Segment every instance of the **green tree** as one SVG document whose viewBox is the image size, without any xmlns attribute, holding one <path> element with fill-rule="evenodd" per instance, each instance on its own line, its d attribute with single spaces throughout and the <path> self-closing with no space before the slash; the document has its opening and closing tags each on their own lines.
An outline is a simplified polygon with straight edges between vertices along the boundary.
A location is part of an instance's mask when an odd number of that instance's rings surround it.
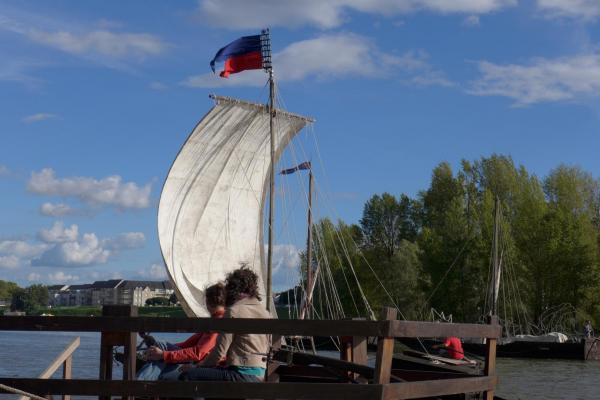
<svg viewBox="0 0 600 400">
<path fill-rule="evenodd" d="M 42 285 L 33 285 L 24 289 L 20 288 L 14 291 L 12 295 L 11 306 L 11 311 L 24 311 L 28 314 L 33 313 L 36 309 L 47 306 L 49 297 L 47 287 Z"/>
<path fill-rule="evenodd" d="M 0 280 L 0 299 L 4 300 L 8 300 L 12 298 L 12 293 L 20 287 L 17 284 L 13 282 Z"/>
<path fill-rule="evenodd" d="M 407 196 L 403 194 L 398 200 L 392 195 L 384 192 L 381 196 L 377 195 L 372 196 L 367 202 L 364 207 L 362 219 L 360 221 L 361 230 L 363 234 L 364 245 L 368 248 L 374 248 L 385 253 L 389 260 L 393 257 L 403 239 L 413 241 L 417 233 L 417 228 L 413 218 L 413 201 Z"/>
</svg>

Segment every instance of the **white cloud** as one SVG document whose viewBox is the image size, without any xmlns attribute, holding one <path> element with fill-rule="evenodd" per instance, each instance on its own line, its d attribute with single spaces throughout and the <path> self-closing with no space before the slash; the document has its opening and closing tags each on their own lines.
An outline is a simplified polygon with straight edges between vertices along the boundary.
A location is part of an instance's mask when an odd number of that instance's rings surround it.
<svg viewBox="0 0 600 400">
<path fill-rule="evenodd" d="M 551 18 L 561 18 L 565 17 L 570 18 L 578 18 L 586 20 L 593 20 L 600 16 L 600 2 L 597 0 L 537 0 L 537 7 L 547 16 Z"/>
<path fill-rule="evenodd" d="M 2 165 L 0 165 L 0 177 L 9 175 L 10 171 L 9 170 L 6 166 Z"/>
<path fill-rule="evenodd" d="M 505 65 L 500 65 L 485 61 L 478 62 L 478 66 L 482 76 L 471 83 L 469 93 L 484 96 L 502 96 L 514 99 L 514 106 L 522 106 L 542 102 L 576 100 L 588 97 L 597 97 L 600 93 L 600 54 L 588 54 L 554 59 L 539 58 L 526 65 L 509 64 Z"/>
<path fill-rule="evenodd" d="M 27 279 L 30 282 L 38 282 L 40 281 L 42 277 L 40 274 L 33 272 L 28 274 Z"/>
<path fill-rule="evenodd" d="M 52 283 L 57 284 L 74 282 L 79 280 L 79 276 L 70 274 L 67 274 L 62 271 L 55 271 L 57 272 L 49 273 L 48 276 L 48 280 Z M 33 273 L 29 275 L 35 275 L 33 274 L 40 276 L 37 274 Z"/>
<path fill-rule="evenodd" d="M 476 27 L 480 26 L 480 17 L 477 15 L 470 15 L 465 18 L 462 23 L 464 25 L 462 26 L 471 27 Z"/>
<path fill-rule="evenodd" d="M 63 221 L 56 221 L 50 229 L 42 229 L 38 234 L 39 239 L 47 243 L 57 243 L 72 242 L 77 240 L 78 236 L 78 226 L 74 224 L 69 227 L 64 227 Z"/>
<path fill-rule="evenodd" d="M 19 267 L 21 263 L 21 262 L 19 258 L 13 255 L 10 255 L 6 256 L 0 256 L 0 268 L 10 269 L 14 269 Z"/>
<path fill-rule="evenodd" d="M 37 244 L 33 244 L 20 240 L 5 240 L 0 242 L 0 268 L 15 269 L 21 266 L 28 264 L 31 259 L 38 256 L 44 252 L 49 246 L 43 243 Z"/>
<path fill-rule="evenodd" d="M 59 243 L 45 252 L 38 258 L 32 259 L 31 266 L 65 267 L 79 267 L 97 264 L 102 264 L 106 263 L 111 255 L 111 251 L 102 247 L 101 242 L 94 233 L 87 233 L 82 236 L 81 240 Z"/>
<path fill-rule="evenodd" d="M 0 254 L 2 254 L 3 244 L 7 249 L 6 253 L 17 255 L 23 259 L 29 261 L 32 266 L 53 267 L 81 267 L 107 263 L 111 257 L 118 255 L 121 251 L 130 250 L 142 247 L 145 243 L 145 235 L 140 232 L 129 232 L 120 234 L 113 238 L 99 239 L 95 233 L 86 233 L 79 237 L 79 227 L 74 224 L 69 227 L 65 227 L 62 221 L 56 221 L 50 229 L 41 229 L 37 236 L 40 241 L 45 242 L 36 245 L 32 245 L 26 242 L 0 242 Z"/>
<path fill-rule="evenodd" d="M 267 26 L 274 26 L 295 27 L 303 25 L 311 25 L 323 28 L 333 28 L 341 25 L 348 19 L 346 11 L 355 11 L 379 15 L 390 16 L 424 11 L 442 14 L 484 14 L 500 10 L 517 4 L 517 0 L 359 0 L 306 0 L 302 1 L 286 0 L 199 0 L 199 12 L 202 19 L 209 24 L 230 29 L 240 29 L 261 28 Z"/>
<path fill-rule="evenodd" d="M 274 54 L 274 62 L 277 66 L 276 75 L 278 81 L 295 81 L 308 78 L 325 79 L 353 76 L 359 76 L 371 78 L 389 78 L 396 75 L 403 81 L 421 85 L 440 85 L 447 86 L 451 85 L 442 72 L 436 70 L 429 64 L 427 54 L 422 51 L 409 51 L 400 56 L 381 52 L 365 37 L 347 33 L 337 34 L 323 35 L 317 38 L 305 40 L 293 43 L 278 53 Z M 215 74 L 208 73 L 188 78 L 183 84 L 190 87 L 208 88 L 226 86 L 264 86 L 266 77 L 264 72 L 260 70 L 253 70 L 236 75 L 228 79 L 224 79 Z"/>
<path fill-rule="evenodd" d="M 30 115 L 23 118 L 22 121 L 25 123 L 30 123 L 42 121 L 54 118 L 56 118 L 56 115 L 51 113 L 38 113 L 36 114 Z"/>
<path fill-rule="evenodd" d="M 42 204 L 40 208 L 40 212 L 42 215 L 54 217 L 59 217 L 72 214 L 75 212 L 69 205 L 62 203 L 55 204 L 47 202 Z"/>
<path fill-rule="evenodd" d="M 26 36 L 32 41 L 70 53 L 78 55 L 94 55 L 107 56 L 113 58 L 132 58 L 142 59 L 148 56 L 154 56 L 163 53 L 167 46 L 163 41 L 156 36 L 144 33 L 117 33 L 104 30 L 98 30 L 87 32 L 73 32 L 63 31 L 51 32 L 34 29 L 27 30 Z"/>
<path fill-rule="evenodd" d="M 116 250 L 135 249 L 143 247 L 145 243 L 145 235 L 141 232 L 128 232 L 120 234 L 115 238 L 110 239 L 106 239 L 103 243 L 104 247 L 111 250 Z"/>
<path fill-rule="evenodd" d="M 280 244 L 273 247 L 273 287 L 277 290 L 287 289 L 299 283 L 300 275 L 300 252 L 298 248 L 291 244 Z"/>
<path fill-rule="evenodd" d="M 27 259 L 35 257 L 39 255 L 45 251 L 49 246 L 45 244 L 31 244 L 25 241 L 19 240 L 6 240 L 4 241 L 0 241 L 0 255 L 11 255 L 17 257 L 21 259 Z"/>
<path fill-rule="evenodd" d="M 87 204 L 97 206 L 114 206 L 125 209 L 136 208 L 147 208 L 150 204 L 151 183 L 141 187 L 132 182 L 123 182 L 121 177 L 117 175 L 104 178 L 99 180 L 88 177 L 56 178 L 54 169 L 46 168 L 38 172 L 32 172 L 28 185 L 28 190 L 33 193 L 42 195 L 66 197 L 75 197 Z"/>
<path fill-rule="evenodd" d="M 168 45 L 155 35 L 145 33 L 115 32 L 105 29 L 99 29 L 91 30 L 78 28 L 67 22 L 50 20 L 44 17 L 24 13 L 20 13 L 16 19 L 0 14 L 0 29 L 21 35 L 36 43 L 60 50 L 64 52 L 80 56 L 108 58 L 113 59 L 142 59 L 148 56 L 155 56 L 163 53 Z M 52 25 L 61 27 L 57 29 L 50 28 Z"/>
</svg>

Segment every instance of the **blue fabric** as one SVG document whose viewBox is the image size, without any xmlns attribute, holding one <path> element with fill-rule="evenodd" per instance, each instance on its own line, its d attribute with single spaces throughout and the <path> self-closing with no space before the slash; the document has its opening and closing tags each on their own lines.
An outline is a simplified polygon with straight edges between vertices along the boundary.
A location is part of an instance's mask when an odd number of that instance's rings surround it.
<svg viewBox="0 0 600 400">
<path fill-rule="evenodd" d="M 240 373 L 233 368 L 194 368 L 180 375 L 180 380 L 201 381 L 221 381 L 244 382 L 261 382 L 262 380 L 258 376 Z"/>
<path fill-rule="evenodd" d="M 248 36 L 242 37 L 230 43 L 218 51 L 213 59 L 210 63 L 211 69 L 215 72 L 215 62 L 223 62 L 231 57 L 253 52 L 261 52 L 261 35 L 254 35 L 252 36 Z"/>
<path fill-rule="evenodd" d="M 265 375 L 265 368 L 257 367 L 232 366 L 231 369 L 236 371 L 242 374 L 255 375 L 253 376 L 264 377 Z"/>
<path fill-rule="evenodd" d="M 312 162 L 308 161 L 300 164 L 292 168 L 282 170 L 280 173 L 282 175 L 291 174 L 299 170 L 307 170 L 311 169 L 311 163 Z"/>
<path fill-rule="evenodd" d="M 147 380 L 149 381 L 161 379 L 165 379 L 169 380 L 178 378 L 179 374 L 178 367 L 179 369 L 180 364 L 167 364 L 160 360 L 158 361 L 149 361 L 137 372 L 136 377 L 137 380 Z M 179 347 L 169 342 L 157 341 L 155 345 L 164 351 L 170 351 L 179 350 Z"/>
</svg>

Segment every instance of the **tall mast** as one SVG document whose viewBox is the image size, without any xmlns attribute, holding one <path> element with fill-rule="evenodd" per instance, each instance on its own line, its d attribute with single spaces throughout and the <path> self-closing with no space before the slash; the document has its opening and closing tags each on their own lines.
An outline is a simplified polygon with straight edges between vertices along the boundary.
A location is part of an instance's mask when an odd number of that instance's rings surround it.
<svg viewBox="0 0 600 400">
<path fill-rule="evenodd" d="M 314 289 L 314 280 L 316 277 L 313 278 L 312 261 L 312 201 L 313 183 L 312 164 L 309 173 L 308 209 L 308 220 L 306 261 L 306 287 L 305 289 L 306 293 L 301 309 L 301 313 L 298 319 L 310 318 L 311 302 Z"/>
<path fill-rule="evenodd" d="M 493 248 L 493 260 L 492 303 L 492 315 L 498 315 L 498 301 L 500 278 L 501 271 L 500 270 L 500 263 L 498 254 L 499 242 L 500 209 L 500 201 L 497 195 L 495 199 L 494 216 L 494 225 Z"/>
<path fill-rule="evenodd" d="M 274 200 L 275 176 L 274 172 L 275 152 L 275 143 L 274 120 L 275 109 L 274 105 L 275 91 L 274 77 L 271 59 L 270 33 L 268 28 L 262 31 L 261 38 L 263 65 L 263 69 L 269 73 L 269 102 L 268 106 L 269 116 L 270 138 L 270 179 L 269 202 L 268 237 L 267 264 L 267 279 L 266 288 L 267 292 L 266 307 L 268 311 L 272 311 L 270 306 L 273 302 L 272 287 L 272 261 L 273 239 Z"/>
</svg>

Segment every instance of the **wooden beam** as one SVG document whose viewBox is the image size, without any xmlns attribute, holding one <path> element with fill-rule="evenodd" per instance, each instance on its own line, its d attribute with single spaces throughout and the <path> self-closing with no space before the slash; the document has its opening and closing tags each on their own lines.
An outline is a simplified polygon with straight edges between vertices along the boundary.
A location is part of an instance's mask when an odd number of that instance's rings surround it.
<svg viewBox="0 0 600 400">
<path fill-rule="evenodd" d="M 376 357 L 374 383 L 381 384 L 385 384 L 390 382 L 392 360 L 393 356 L 394 344 L 395 342 L 393 337 L 388 336 L 384 337 L 380 336 L 378 338 L 377 359 Z M 382 311 L 381 320 L 386 320 L 390 322 L 397 318 L 397 309 L 389 307 L 384 307 Z"/>
<path fill-rule="evenodd" d="M 71 358 L 74 351 L 79 347 L 80 343 L 80 338 L 76 337 L 52 362 L 37 378 L 43 379 L 47 379 L 51 377 L 67 359 Z"/>
<path fill-rule="evenodd" d="M 72 355 L 65 360 L 65 361 L 63 365 L 63 379 L 71 379 L 72 377 Z M 68 395 L 63 395 L 63 400 L 70 400 L 70 396 Z"/>
<path fill-rule="evenodd" d="M 410 382 L 394 383 L 384 385 L 383 394 L 383 399 L 387 400 L 427 398 L 437 396 L 449 395 L 465 393 L 475 393 L 493 389 L 496 382 L 496 377 L 473 377 L 471 378 L 445 379 L 433 380 Z"/>
<path fill-rule="evenodd" d="M 397 337 L 443 337 L 454 336 L 462 338 L 499 338 L 501 334 L 501 326 L 497 324 L 465 324 L 443 323 L 431 322 L 409 321 L 390 321 L 391 328 L 390 336 Z"/>
<path fill-rule="evenodd" d="M 341 336 L 350 334 L 358 336 L 386 336 L 389 331 L 388 322 L 368 321 L 336 320 L 298 320 L 256 319 L 246 318 L 242 319 L 188 318 L 140 317 L 81 317 L 59 316 L 50 317 L 28 316 L 21 317 L 13 316 L 0 316 L 0 331 L 63 331 L 86 332 L 108 332 L 112 331 L 131 332 L 220 332 L 243 334 L 271 334 L 309 336 Z"/>
<path fill-rule="evenodd" d="M 335 368 L 341 371 L 345 371 L 359 374 L 369 379 L 371 379 L 374 375 L 374 368 L 364 365 L 358 365 L 348 361 L 325 357 L 307 353 L 299 352 L 293 352 L 285 350 L 281 350 L 274 355 L 274 359 L 280 361 L 293 364 L 304 365 L 320 365 L 327 367 Z"/>
<path fill-rule="evenodd" d="M 486 355 L 485 360 L 484 375 L 491 377 L 496 377 L 496 351 L 497 339 L 493 339 L 487 339 L 486 346 Z M 485 400 L 494 400 L 494 387 L 493 387 L 485 392 Z M 498 324 L 498 316 L 488 316 L 488 324 Z"/>
<path fill-rule="evenodd" d="M 365 385 L 330 383 L 275 383 L 265 382 L 261 383 L 180 381 L 110 381 L 88 380 L 49 380 L 14 378 L 0 378 L 0 383 L 36 394 L 49 395 L 60 395 L 65 394 L 81 396 L 124 396 L 186 398 L 196 397 L 229 399 L 242 398 L 279 399 L 283 398 L 296 399 L 320 399 L 373 400 L 382 399 L 383 387 L 379 385 Z"/>
</svg>

